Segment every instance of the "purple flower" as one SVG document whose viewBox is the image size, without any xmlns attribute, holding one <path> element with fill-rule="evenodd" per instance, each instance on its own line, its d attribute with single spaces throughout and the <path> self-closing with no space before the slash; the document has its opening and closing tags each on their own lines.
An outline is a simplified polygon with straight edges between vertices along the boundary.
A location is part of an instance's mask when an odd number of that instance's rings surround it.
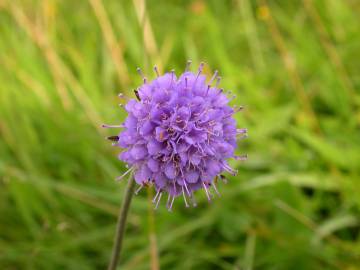
<svg viewBox="0 0 360 270">
<path fill-rule="evenodd" d="M 219 194 L 216 185 L 218 179 L 226 180 L 222 174 L 225 170 L 233 175 L 237 173 L 228 165 L 227 158 L 241 159 L 245 156 L 235 156 L 234 152 L 237 145 L 237 139 L 246 137 L 246 129 L 236 129 L 236 122 L 233 117 L 234 113 L 240 111 L 242 107 L 233 108 L 228 105 L 230 100 L 221 88 L 217 88 L 220 80 L 216 72 L 207 84 L 205 75 L 201 75 L 203 64 L 201 64 L 196 74 L 186 70 L 178 79 L 173 71 L 160 76 L 155 66 L 157 78 L 149 82 L 143 77 L 144 83 L 135 91 L 136 99 L 127 100 L 126 109 L 128 116 L 123 124 L 118 126 L 102 125 L 106 127 L 121 127 L 125 129 L 117 136 L 107 137 L 114 141 L 114 145 L 126 149 L 119 155 L 119 159 L 127 163 L 130 169 L 121 177 L 134 170 L 135 181 L 140 185 L 139 191 L 142 187 L 153 185 L 157 193 L 153 201 L 157 207 L 164 192 L 168 194 L 167 206 L 170 211 L 175 197 L 182 195 L 186 206 L 188 206 L 188 198 L 195 204 L 193 192 L 199 189 L 204 190 L 209 201 L 212 195 L 212 190 Z"/>
</svg>

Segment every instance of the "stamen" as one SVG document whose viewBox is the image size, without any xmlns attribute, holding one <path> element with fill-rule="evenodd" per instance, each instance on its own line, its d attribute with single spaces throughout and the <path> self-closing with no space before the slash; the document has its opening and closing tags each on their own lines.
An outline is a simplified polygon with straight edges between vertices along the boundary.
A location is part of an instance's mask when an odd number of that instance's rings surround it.
<svg viewBox="0 0 360 270">
<path fill-rule="evenodd" d="M 170 213 L 172 211 L 172 207 L 174 202 L 175 196 L 173 196 L 171 202 L 170 206 L 168 210 Z"/>
<path fill-rule="evenodd" d="M 122 124 L 118 125 L 114 125 L 102 124 L 101 127 L 104 128 L 122 128 L 125 126 Z"/>
<path fill-rule="evenodd" d="M 236 160 L 238 160 L 243 161 L 248 159 L 246 158 L 248 158 L 246 154 L 239 156 L 234 156 L 235 161 Z"/>
<path fill-rule="evenodd" d="M 182 186 L 182 192 L 185 204 L 186 207 L 190 207 L 189 206 L 187 202 L 186 197 L 184 190 L 184 186 Z"/>
<path fill-rule="evenodd" d="M 119 92 L 118 97 L 127 101 L 130 99 L 122 93 L 120 93 Z"/>
<path fill-rule="evenodd" d="M 239 136 L 238 135 L 237 139 L 242 140 L 248 138 L 248 134 L 243 134 L 245 135 Z"/>
<path fill-rule="evenodd" d="M 118 142 L 119 140 L 119 136 L 115 135 L 116 136 L 109 136 L 105 138 L 107 139 L 114 142 Z"/>
<path fill-rule="evenodd" d="M 157 66 L 155 65 L 153 69 L 154 69 L 155 72 L 157 77 L 160 77 Z"/>
<path fill-rule="evenodd" d="M 214 181 L 212 184 L 212 186 L 218 196 L 221 197 L 221 195 L 218 190 Z"/>
<path fill-rule="evenodd" d="M 175 71 L 173 68 L 171 71 L 171 81 L 169 87 L 169 89 L 174 81 Z"/>
<path fill-rule="evenodd" d="M 234 176 L 237 174 L 237 170 L 232 169 L 231 167 L 226 164 L 222 163 L 223 168 L 227 171 Z"/>
<path fill-rule="evenodd" d="M 135 89 L 134 91 L 135 95 L 139 102 L 140 101 L 141 101 L 138 91 L 138 90 Z"/>
<path fill-rule="evenodd" d="M 127 174 L 133 170 L 133 167 L 129 167 L 131 168 L 129 169 L 122 175 L 118 177 L 117 176 L 115 180 L 118 181 L 122 180 Z"/>
<path fill-rule="evenodd" d="M 190 197 L 191 195 L 191 193 L 190 193 L 186 183 L 186 180 L 184 180 L 184 185 L 187 192 Z"/>
<path fill-rule="evenodd" d="M 237 106 L 232 109 L 234 109 L 234 113 L 236 113 L 244 109 L 244 106 L 238 106 L 237 108 Z"/>
<path fill-rule="evenodd" d="M 202 72 L 204 66 L 204 62 L 201 62 L 199 66 L 197 75 L 193 83 L 192 90 L 195 88 L 198 78 Z"/>
<path fill-rule="evenodd" d="M 230 99 L 229 98 L 229 102 L 233 101 L 236 97 L 236 95 L 232 95 Z"/>
<path fill-rule="evenodd" d="M 197 207 L 197 204 L 196 199 L 193 193 L 190 198 L 192 202 L 193 207 Z"/>
<path fill-rule="evenodd" d="M 144 187 L 144 185 L 140 185 L 140 187 L 136 190 L 134 194 L 137 195 L 138 195 L 139 191 Z"/>
<path fill-rule="evenodd" d="M 171 196 L 169 192 L 166 204 L 166 207 L 169 208 L 169 206 Z"/>
<path fill-rule="evenodd" d="M 191 60 L 188 60 L 186 64 L 185 71 L 185 72 L 189 71 L 190 67 L 190 66 L 192 62 Z"/>
<path fill-rule="evenodd" d="M 142 77 L 144 83 L 146 83 L 146 79 L 147 80 L 142 71 L 138 66 L 137 70 L 138 74 Z"/>
<path fill-rule="evenodd" d="M 211 85 L 217 76 L 218 74 L 218 70 L 215 70 L 213 75 L 209 82 L 209 85 Z"/>
<path fill-rule="evenodd" d="M 206 193 L 207 198 L 210 203 L 211 201 L 210 195 L 205 183 L 203 181 L 202 184 Z"/>
<path fill-rule="evenodd" d="M 152 201 L 152 203 L 156 203 L 155 202 L 158 196 L 161 192 L 160 188 L 154 197 Z"/>
<path fill-rule="evenodd" d="M 220 85 L 221 78 L 219 75 L 216 79 L 216 82 L 215 87 L 218 88 L 219 83 Z"/>
<path fill-rule="evenodd" d="M 161 199 L 161 197 L 163 193 L 161 191 L 158 197 L 158 200 L 157 201 L 154 209 L 157 209 L 160 201 Z"/>
<path fill-rule="evenodd" d="M 242 111 L 244 108 L 244 106 L 234 106 L 233 108 L 233 112 L 230 113 L 224 116 L 223 118 L 226 118 L 231 116 L 235 113 Z"/>
<path fill-rule="evenodd" d="M 189 78 L 185 77 L 185 86 L 187 89 L 188 85 L 188 79 Z"/>
<path fill-rule="evenodd" d="M 227 184 L 228 182 L 227 178 L 223 175 L 220 175 L 220 177 L 224 184 Z"/>
<path fill-rule="evenodd" d="M 237 129 L 236 132 L 238 134 L 246 134 L 248 130 L 247 128 L 240 128 L 242 129 Z"/>
<path fill-rule="evenodd" d="M 201 62 L 198 69 L 197 77 L 202 73 L 204 66 L 204 62 Z"/>
</svg>

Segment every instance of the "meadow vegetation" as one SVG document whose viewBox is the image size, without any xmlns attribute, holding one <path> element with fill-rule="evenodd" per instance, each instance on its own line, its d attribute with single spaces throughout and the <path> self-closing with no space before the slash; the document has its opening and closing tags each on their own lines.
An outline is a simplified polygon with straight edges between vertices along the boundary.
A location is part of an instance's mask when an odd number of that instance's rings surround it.
<svg viewBox="0 0 360 270">
<path fill-rule="evenodd" d="M 222 196 L 208 205 L 205 194 L 197 193 L 198 207 L 187 209 L 180 198 L 175 201 L 173 212 L 168 213 L 163 202 L 155 213 L 150 202 L 154 192 L 144 190 L 133 200 L 120 269 L 239 269 L 360 269 L 360 72 L 360 1 L 306 0 L 299 1 L 263 0 L 181 0 L 169 1 L 149 0 L 117 1 L 0 0 L 0 269 L 105 269 L 110 255 L 118 210 L 126 183 L 113 181 L 127 169 L 117 158 L 118 151 L 103 139 L 111 133 L 100 128 L 101 123 L 122 123 L 126 114 L 119 106 L 118 92 L 130 96 L 142 80 L 135 70 L 140 66 L 150 79 L 155 76 L 151 68 L 156 64 L 163 73 L 174 68 L 178 74 L 182 72 L 188 59 L 193 60 L 193 71 L 201 61 L 206 62 L 205 73 L 210 76 L 217 69 L 222 77 L 222 86 L 237 95 L 232 105 L 245 105 L 245 110 L 237 115 L 238 126 L 249 128 L 249 138 L 239 142 L 238 154 L 248 153 L 248 160 L 230 162 L 239 172 L 236 177 L 229 176 L 228 184 L 218 186 Z"/>
</svg>

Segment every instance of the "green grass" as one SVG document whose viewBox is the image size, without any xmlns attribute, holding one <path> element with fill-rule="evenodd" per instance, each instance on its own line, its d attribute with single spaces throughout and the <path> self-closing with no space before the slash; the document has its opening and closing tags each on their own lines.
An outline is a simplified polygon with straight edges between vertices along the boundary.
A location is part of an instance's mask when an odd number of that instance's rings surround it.
<svg viewBox="0 0 360 270">
<path fill-rule="evenodd" d="M 205 71 L 209 75 L 217 68 L 221 73 L 223 87 L 237 94 L 234 104 L 247 106 L 245 112 L 237 116 L 239 126 L 249 128 L 249 139 L 239 142 L 239 153 L 248 153 L 248 162 L 232 162 L 239 171 L 238 177 L 230 177 L 228 184 L 220 186 L 222 197 L 208 205 L 204 194 L 198 193 L 199 207 L 186 210 L 181 199 L 176 200 L 173 213 L 168 213 L 163 205 L 154 214 L 150 211 L 146 191 L 134 198 L 125 243 L 121 269 L 157 269 L 157 258 L 162 269 L 360 269 L 360 61 L 360 6 L 358 1 L 319 0 L 287 1 L 283 0 L 187 1 L 146 1 L 146 17 L 142 18 L 143 0 L 125 1 L 79 1 L 33 0 L 21 1 L 1 0 L 0 8 L 0 269 L 105 269 L 110 255 L 118 208 L 126 185 L 113 180 L 126 169 L 116 158 L 117 153 L 104 139 L 108 132 L 99 129 L 100 123 L 119 123 L 125 118 L 124 111 L 118 107 L 117 94 L 122 91 L 128 94 L 142 81 L 135 71 L 139 65 L 151 77 L 151 67 L 156 63 L 164 71 L 174 68 L 180 74 L 187 59 L 192 59 L 195 67 L 201 60 L 207 63 Z M 156 242 L 150 245 L 149 235 L 156 233 Z M 158 257 L 150 254 L 157 247 Z"/>
</svg>

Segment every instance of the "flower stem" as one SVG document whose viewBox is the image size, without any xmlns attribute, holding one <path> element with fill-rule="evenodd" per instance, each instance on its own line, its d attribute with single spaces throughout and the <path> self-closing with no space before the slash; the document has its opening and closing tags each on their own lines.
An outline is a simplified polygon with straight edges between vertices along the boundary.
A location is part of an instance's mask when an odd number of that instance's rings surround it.
<svg viewBox="0 0 360 270">
<path fill-rule="evenodd" d="M 150 269 L 153 270 L 158 270 L 160 269 L 159 265 L 159 261 L 157 243 L 155 228 L 155 222 L 154 207 L 152 201 L 153 193 L 153 189 L 148 189 L 148 224 L 149 232 L 150 252 Z"/>
<path fill-rule="evenodd" d="M 119 259 L 121 254 L 122 244 L 123 241 L 126 224 L 126 222 L 128 211 L 130 207 L 132 196 L 133 198 L 135 183 L 133 177 L 130 177 L 128 183 L 127 187 L 124 194 L 124 198 L 121 206 L 117 222 L 116 233 L 114 238 L 114 242 L 113 247 L 111 259 L 108 268 L 108 270 L 115 270 Z"/>
</svg>

